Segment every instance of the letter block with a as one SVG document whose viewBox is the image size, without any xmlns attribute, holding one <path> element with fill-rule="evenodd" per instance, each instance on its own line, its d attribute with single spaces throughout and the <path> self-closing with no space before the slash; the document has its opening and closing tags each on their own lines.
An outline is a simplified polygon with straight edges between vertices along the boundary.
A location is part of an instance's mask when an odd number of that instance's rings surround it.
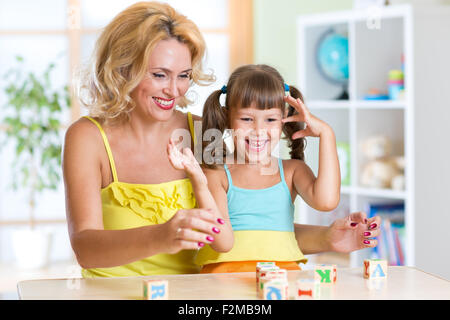
<svg viewBox="0 0 450 320">
<path fill-rule="evenodd" d="M 379 259 L 367 259 L 365 260 L 364 261 L 364 278 L 368 279 L 381 278 L 386 278 L 387 276 L 387 268 L 388 270 L 387 260 Z"/>
</svg>

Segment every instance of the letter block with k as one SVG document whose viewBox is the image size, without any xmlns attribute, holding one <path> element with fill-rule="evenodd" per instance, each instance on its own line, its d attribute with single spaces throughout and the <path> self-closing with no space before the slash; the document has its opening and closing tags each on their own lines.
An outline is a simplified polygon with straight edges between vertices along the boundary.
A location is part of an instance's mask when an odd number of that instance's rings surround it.
<svg viewBox="0 0 450 320">
<path fill-rule="evenodd" d="M 337 279 L 337 270 L 336 265 L 332 265 L 322 264 L 320 265 L 316 265 L 314 271 L 314 279 L 319 282 L 322 283 L 335 283 Z"/>
</svg>

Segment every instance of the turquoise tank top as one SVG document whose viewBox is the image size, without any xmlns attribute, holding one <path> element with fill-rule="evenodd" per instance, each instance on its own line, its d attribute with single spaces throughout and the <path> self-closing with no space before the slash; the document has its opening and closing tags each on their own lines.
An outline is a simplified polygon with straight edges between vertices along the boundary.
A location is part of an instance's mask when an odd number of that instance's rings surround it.
<svg viewBox="0 0 450 320">
<path fill-rule="evenodd" d="M 278 159 L 279 170 L 281 178 L 279 183 L 268 188 L 254 190 L 240 188 L 233 185 L 231 175 L 228 168 L 225 163 L 224 168 L 226 172 L 229 186 L 227 192 L 228 204 L 228 208 L 231 225 L 235 231 L 242 230 L 261 230 L 284 231 L 294 231 L 293 223 L 294 219 L 294 208 L 289 189 L 286 183 L 283 169 L 282 160 Z"/>
</svg>

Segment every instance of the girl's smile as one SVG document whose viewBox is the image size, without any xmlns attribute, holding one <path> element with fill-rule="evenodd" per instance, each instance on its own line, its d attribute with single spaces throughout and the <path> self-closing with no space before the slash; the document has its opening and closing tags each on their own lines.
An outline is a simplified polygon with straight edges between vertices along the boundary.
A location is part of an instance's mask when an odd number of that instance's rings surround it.
<svg viewBox="0 0 450 320">
<path fill-rule="evenodd" d="M 241 158 L 245 154 L 245 159 L 251 163 L 265 162 L 271 156 L 271 152 L 278 143 L 281 137 L 282 117 L 282 112 L 280 108 L 260 109 L 253 107 L 247 108 L 232 108 L 230 118 L 230 126 L 235 132 L 235 144 L 237 147 L 238 157 Z"/>
</svg>

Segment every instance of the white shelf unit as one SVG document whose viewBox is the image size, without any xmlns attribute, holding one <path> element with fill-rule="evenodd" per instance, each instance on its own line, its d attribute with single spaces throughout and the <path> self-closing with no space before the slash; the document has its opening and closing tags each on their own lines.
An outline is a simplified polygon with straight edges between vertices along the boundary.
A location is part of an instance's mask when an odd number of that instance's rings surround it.
<svg viewBox="0 0 450 320">
<path fill-rule="evenodd" d="M 350 146 L 350 185 L 341 187 L 341 202 L 338 208 L 341 213 L 321 213 L 311 208 L 298 196 L 296 202 L 296 221 L 300 223 L 328 225 L 336 216 L 366 209 L 367 203 L 404 201 L 405 209 L 405 265 L 416 266 L 450 277 L 449 248 L 445 229 L 438 220 L 450 225 L 450 210 L 446 202 L 450 195 L 450 127 L 450 8 L 446 6 L 416 6 L 406 4 L 383 7 L 375 15 L 365 10 L 354 10 L 299 16 L 297 22 L 298 86 L 305 96 L 306 104 L 312 113 L 330 124 L 335 132 L 337 141 L 347 142 Z M 373 189 L 362 187 L 359 182 L 360 171 L 365 161 L 360 151 L 360 142 L 372 134 L 385 134 L 393 141 L 393 155 L 405 155 L 405 190 Z M 348 100 L 334 100 L 342 90 L 342 86 L 330 83 L 319 73 L 315 60 L 316 45 L 319 37 L 330 28 L 346 33 L 349 41 L 349 67 Z M 370 88 L 378 88 L 387 93 L 388 72 L 392 69 L 400 69 L 402 53 L 404 58 L 405 95 L 402 100 L 369 101 L 363 99 Z M 307 137 L 306 162 L 317 175 L 318 163 L 318 139 Z M 364 249 L 350 254 L 350 266 L 355 267 L 361 266 L 364 258 L 368 256 L 370 250 Z M 430 262 L 435 256 L 441 257 L 438 264 Z M 368 28 L 376 24 L 379 28 Z"/>
</svg>

